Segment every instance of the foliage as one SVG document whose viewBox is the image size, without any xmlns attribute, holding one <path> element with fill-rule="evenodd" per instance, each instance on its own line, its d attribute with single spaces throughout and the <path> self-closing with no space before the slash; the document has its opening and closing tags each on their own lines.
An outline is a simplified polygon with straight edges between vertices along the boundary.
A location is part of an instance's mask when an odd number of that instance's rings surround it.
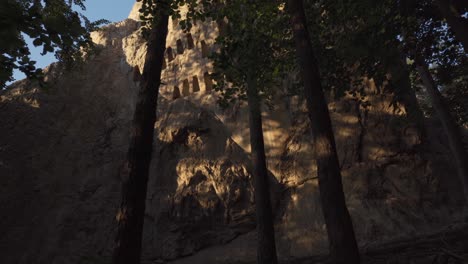
<svg viewBox="0 0 468 264">
<path fill-rule="evenodd" d="M 314 47 L 317 51 L 324 87 L 334 91 L 336 95 L 341 95 L 345 92 L 362 89 L 362 77 L 374 78 L 378 86 L 384 86 L 395 91 L 399 101 L 399 90 L 404 88 L 400 80 L 407 78 L 408 72 L 400 69 L 405 65 L 407 55 L 414 60 L 414 54 L 421 54 L 428 64 L 438 68 L 436 75 L 442 85 L 448 84 L 453 80 L 459 78 L 466 70 L 465 62 L 466 56 L 457 40 L 439 15 L 431 0 L 420 1 L 412 0 L 404 1 L 382 0 L 378 1 L 368 0 L 349 1 L 345 0 L 325 0 L 309 3 L 307 10 L 309 17 L 309 28 L 315 40 Z M 388 74 L 392 76 L 391 82 Z"/>
<path fill-rule="evenodd" d="M 142 24 L 142 33 L 144 38 L 148 39 L 150 32 L 151 28 L 156 24 L 159 18 L 158 12 L 167 12 L 174 20 L 178 20 L 180 25 L 184 30 L 188 31 L 192 28 L 193 23 L 199 20 L 204 21 L 207 15 L 203 13 L 197 8 L 200 6 L 198 1 L 194 0 L 137 0 L 137 2 L 142 2 L 142 6 L 139 11 Z M 182 19 L 179 7 L 183 6 L 187 5 L 189 10 L 186 14 L 186 17 Z M 203 4 L 206 0 L 202 1 Z"/>
<path fill-rule="evenodd" d="M 318 1 L 307 6 L 307 11 L 309 19 L 309 28 L 311 32 L 314 48 L 317 52 L 317 58 L 321 71 L 323 86 L 327 89 L 333 91 L 336 96 L 343 95 L 346 91 L 363 89 L 362 82 L 363 77 L 373 78 L 379 83 L 384 81 L 388 64 L 386 58 L 395 58 L 395 50 L 388 47 L 396 42 L 396 38 L 388 37 L 391 33 L 392 28 L 389 24 L 385 15 L 386 6 L 382 6 L 382 1 L 373 1 L 365 0 L 355 1 L 331 0 L 329 1 Z"/>
<path fill-rule="evenodd" d="M 140 15 L 140 19 L 142 22 L 142 34 L 145 39 L 148 39 L 151 29 L 157 22 L 160 17 L 157 14 L 159 13 L 156 11 L 161 11 L 173 13 L 177 13 L 177 1 L 165 0 L 137 0 L 137 2 L 142 2 L 142 6 L 139 10 Z"/>
<path fill-rule="evenodd" d="M 156 9 L 162 7 L 171 15 L 173 19 L 178 21 L 182 29 L 189 32 L 194 24 L 204 22 L 208 19 L 215 21 L 228 21 L 228 34 L 218 36 L 215 45 L 220 50 L 211 56 L 214 63 L 214 71 L 211 76 L 215 82 L 214 89 L 220 92 L 219 103 L 223 108 L 237 100 L 246 100 L 245 86 L 248 75 L 255 76 L 259 91 L 264 98 L 270 98 L 273 93 L 273 87 L 283 80 L 287 72 L 293 69 L 292 36 L 283 9 L 284 5 L 279 5 L 273 1 L 256 1 L 240 0 L 228 1 L 206 0 L 199 1 L 193 0 L 138 0 L 142 2 L 140 13 L 140 18 L 143 22 L 143 36 L 147 38 L 151 28 L 158 20 Z M 186 5 L 187 13 L 182 17 L 178 7 Z"/>
<path fill-rule="evenodd" d="M 0 2 L 0 38 L 3 40 L 0 43 L 0 87 L 4 87 L 6 82 L 14 80 L 12 79 L 13 70 L 17 69 L 25 73 L 28 78 L 40 78 L 42 71 L 35 67 L 36 62 L 31 60 L 28 46 L 25 40 L 26 37 L 31 39 L 34 46 L 43 48 L 42 54 L 50 53 L 54 53 L 58 60 L 64 64 L 65 68 L 69 68 L 78 60 L 82 60 L 82 51 L 88 51 L 92 46 L 89 33 L 100 25 L 108 22 L 104 20 L 100 20 L 93 22 L 89 21 L 86 17 L 72 9 L 74 4 L 84 10 L 84 0 L 47 0 L 43 1 L 31 0 L 6 0 Z"/>
<path fill-rule="evenodd" d="M 261 98 L 267 99 L 266 104 L 274 93 L 274 87 L 278 87 L 289 71 L 293 68 L 292 41 L 292 34 L 287 27 L 288 23 L 282 5 L 278 5 L 275 1 L 259 1 L 236 0 L 224 2 L 215 9 L 210 9 L 210 2 L 205 2 L 204 10 L 206 15 L 212 19 L 218 21 L 223 20 L 228 22 L 228 31 L 216 38 L 216 46 L 220 50 L 213 54 L 214 68 L 213 78 L 216 82 L 215 89 L 220 92 L 219 102 L 220 106 L 225 107 L 238 100 L 246 100 L 246 84 L 249 78 L 255 82 Z"/>
<path fill-rule="evenodd" d="M 468 128 L 468 83 L 468 76 L 464 75 L 461 79 L 454 80 L 451 84 L 446 86 L 444 90 L 442 91 L 444 96 L 453 116 L 458 124 L 462 127 Z"/>
<path fill-rule="evenodd" d="M 404 67 L 413 70 L 410 65 L 406 66 L 406 56 L 411 56 L 409 49 L 422 54 L 427 62 L 437 67 L 436 76 L 441 85 L 448 85 L 466 73 L 466 58 L 457 40 L 434 8 L 432 0 L 419 1 L 367 0 L 350 1 L 346 0 L 306 1 L 309 26 L 321 73 L 323 86 L 336 96 L 340 96 L 349 91 L 358 94 L 363 94 L 363 77 L 373 78 L 378 86 L 394 90 L 398 102 L 401 89 L 407 89 L 403 83 L 408 77 L 408 71 L 400 68 Z M 182 28 L 189 31 L 193 24 L 208 18 L 218 21 L 225 20 L 230 25 L 227 34 L 218 37 L 216 41 L 219 51 L 213 55 L 215 70 L 213 76 L 216 82 L 215 88 L 221 93 L 220 105 L 226 106 L 236 100 L 245 98 L 245 84 L 248 73 L 258 77 L 259 89 L 264 98 L 268 98 L 274 93 L 273 89 L 286 74 L 295 72 L 293 48 L 287 15 L 283 13 L 281 1 L 255 1 L 241 0 L 227 1 L 205 0 L 201 1 L 189 0 L 172 1 L 174 11 L 177 6 L 188 5 L 189 12 L 183 20 L 178 12 L 174 12 L 172 17 L 178 19 Z M 466 5 L 460 1 L 454 1 L 461 10 L 467 10 Z M 291 93 L 298 93 L 296 85 Z"/>
</svg>

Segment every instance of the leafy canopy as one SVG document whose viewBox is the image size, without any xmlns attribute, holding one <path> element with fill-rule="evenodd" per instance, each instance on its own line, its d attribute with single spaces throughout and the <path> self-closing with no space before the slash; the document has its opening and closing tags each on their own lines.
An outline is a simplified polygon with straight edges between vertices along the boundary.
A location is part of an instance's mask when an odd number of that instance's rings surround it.
<svg viewBox="0 0 468 264">
<path fill-rule="evenodd" d="M 397 68 L 407 56 L 412 58 L 415 53 L 421 54 L 428 64 L 438 67 L 438 77 L 441 83 L 456 79 L 456 75 L 465 67 L 466 56 L 454 35 L 439 13 L 432 0 L 407 0 L 403 1 L 385 0 L 357 0 L 353 1 L 345 0 L 320 0 L 307 4 L 307 12 L 309 19 L 309 28 L 313 36 L 314 44 L 322 74 L 324 86 L 332 89 L 339 94 L 358 88 L 362 77 L 373 78 L 379 86 L 385 83 L 390 84 L 387 77 L 390 73 L 394 80 L 405 78 Z M 388 88 L 399 89 L 398 85 Z M 453 2 L 461 5 L 461 1 Z"/>
<path fill-rule="evenodd" d="M 34 46 L 38 47 L 42 47 L 42 54 L 50 53 L 54 53 L 59 62 L 63 62 L 66 67 L 70 67 L 75 61 L 82 59 L 82 53 L 81 49 L 88 50 L 92 45 L 89 33 L 108 21 L 102 20 L 91 22 L 84 16 L 71 8 L 75 5 L 85 11 L 84 0 L 5 0 L 0 2 L 0 39 L 3 39 L 0 43 L 0 88 L 4 87 L 6 82 L 13 81 L 13 70 L 17 69 L 25 73 L 28 78 L 40 78 L 42 71 L 35 67 L 36 62 L 31 60 L 29 48 L 24 37 L 30 38 Z"/>
<path fill-rule="evenodd" d="M 211 56 L 214 62 L 214 72 L 211 77 L 216 81 L 215 90 L 220 91 L 219 103 L 222 107 L 226 107 L 237 100 L 246 100 L 246 83 L 254 81 L 260 96 L 265 99 L 269 99 L 276 91 L 272 88 L 279 87 L 281 82 L 293 66 L 292 37 L 283 6 L 275 1 L 262 1 L 234 0 L 221 3 L 214 8 L 212 4 L 206 2 L 203 10 L 208 17 L 223 24 L 227 23 L 227 30 L 217 37 L 215 45 L 218 50 Z"/>
</svg>

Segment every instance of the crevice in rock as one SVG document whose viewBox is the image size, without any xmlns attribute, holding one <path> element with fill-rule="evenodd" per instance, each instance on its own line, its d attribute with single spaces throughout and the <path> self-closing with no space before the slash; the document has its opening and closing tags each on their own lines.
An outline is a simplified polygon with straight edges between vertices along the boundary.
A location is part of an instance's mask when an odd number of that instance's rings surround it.
<svg viewBox="0 0 468 264">
<path fill-rule="evenodd" d="M 201 42 L 202 57 L 205 58 L 207 58 L 209 55 L 209 50 L 207 45 L 205 41 L 203 39 Z"/>
<path fill-rule="evenodd" d="M 198 78 L 197 76 L 193 76 L 192 81 L 192 91 L 195 92 L 201 91 L 200 90 L 200 88 Z"/>
<path fill-rule="evenodd" d="M 170 62 L 174 60 L 174 56 L 173 51 L 171 47 L 167 47 L 166 52 L 166 53 L 168 57 L 168 61 Z"/>
<path fill-rule="evenodd" d="M 212 88 L 213 88 L 213 84 L 212 79 L 209 73 L 207 72 L 205 72 L 204 75 L 205 91 L 207 92 L 211 92 Z"/>
<path fill-rule="evenodd" d="M 194 41 L 192 36 L 191 33 L 189 33 L 186 35 L 187 41 L 187 48 L 189 49 L 193 49 L 194 47 Z"/>
<path fill-rule="evenodd" d="M 184 96 L 188 96 L 190 92 L 189 89 L 189 83 L 188 79 L 186 79 L 183 81 L 183 85 L 182 94 Z"/>
<path fill-rule="evenodd" d="M 176 42 L 177 49 L 177 53 L 179 54 L 183 54 L 184 53 L 184 49 L 182 41 L 179 38 Z"/>
</svg>

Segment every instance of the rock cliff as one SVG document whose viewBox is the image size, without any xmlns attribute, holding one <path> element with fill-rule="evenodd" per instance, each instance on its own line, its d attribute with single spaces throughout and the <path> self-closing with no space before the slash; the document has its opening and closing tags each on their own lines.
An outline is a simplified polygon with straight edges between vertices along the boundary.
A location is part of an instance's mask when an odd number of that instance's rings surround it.
<svg viewBox="0 0 468 264">
<path fill-rule="evenodd" d="M 115 215 L 120 199 L 119 169 L 126 153 L 138 82 L 134 77 L 134 66 L 143 67 L 146 46 L 140 35 L 136 5 L 127 20 L 106 26 L 91 35 L 99 49 L 98 53 L 72 72 L 63 72 L 55 63 L 45 69 L 49 87 L 45 90 L 26 80 L 19 81 L 0 93 L 0 253 L 2 263 L 30 264 L 107 263 L 111 254 L 116 224 Z M 213 68 L 207 56 L 214 51 L 214 38 L 219 32 L 220 23 L 212 22 L 197 25 L 188 33 L 183 32 L 174 20 L 170 25 L 156 129 L 158 136 L 155 143 L 148 191 L 144 238 L 143 263 L 232 263 L 255 260 L 254 204 L 249 153 L 247 112 L 245 104 L 238 104 L 226 110 L 218 109 L 209 74 Z M 408 119 L 404 105 L 393 103 L 393 94 L 376 89 L 371 79 L 367 81 L 365 96 L 368 107 L 351 95 L 332 101 L 330 105 L 341 165 L 347 202 L 361 247 L 397 236 L 412 235 L 452 223 L 457 220 L 457 182 L 453 179 L 454 171 L 441 153 L 434 152 L 419 136 L 416 129 Z M 327 245 L 325 229 L 321 214 L 309 124 L 299 98 L 280 96 L 273 108 L 264 110 L 264 133 L 272 191 L 279 253 L 280 259 L 291 259 L 326 252 Z"/>
</svg>

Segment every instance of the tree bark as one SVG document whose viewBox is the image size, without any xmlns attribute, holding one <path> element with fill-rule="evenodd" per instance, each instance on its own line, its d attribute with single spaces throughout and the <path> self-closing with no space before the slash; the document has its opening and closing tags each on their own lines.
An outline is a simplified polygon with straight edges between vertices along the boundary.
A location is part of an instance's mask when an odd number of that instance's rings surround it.
<svg viewBox="0 0 468 264">
<path fill-rule="evenodd" d="M 342 183 L 341 175 L 330 116 L 327 105 L 321 85 L 320 76 L 309 34 L 302 0 L 289 0 L 289 4 L 288 9 L 291 15 L 291 23 L 294 35 L 302 75 L 304 83 L 304 93 L 307 104 L 308 112 L 311 123 L 314 144 L 316 151 L 316 155 L 318 171 L 318 178 L 321 202 L 329 240 L 330 255 L 333 263 L 356 264 L 360 262 L 359 252 L 351 219 L 346 206 Z"/>
<path fill-rule="evenodd" d="M 427 93 L 431 101 L 432 105 L 442 124 L 442 126 L 448 138 L 449 146 L 455 162 L 459 179 L 463 186 L 464 196 L 467 203 L 468 203 L 468 156 L 464 144 L 461 132 L 460 132 L 459 128 L 453 119 L 435 82 L 424 60 L 417 55 L 415 61 L 417 70 L 422 80 Z"/>
<path fill-rule="evenodd" d="M 266 163 L 262 125 L 260 102 L 261 102 L 256 85 L 256 81 L 248 77 L 247 89 L 247 93 L 249 112 L 251 155 L 254 173 L 253 172 L 255 193 L 256 214 L 257 238 L 257 264 L 277 264 L 275 237 L 272 210 L 271 206 L 270 193 Z"/>
<path fill-rule="evenodd" d="M 426 141 L 427 137 L 425 118 L 423 111 L 422 111 L 416 96 L 415 90 L 412 87 L 410 77 L 410 70 L 406 62 L 406 56 L 400 53 L 401 55 L 400 57 L 396 57 L 391 69 L 392 77 L 392 81 L 394 82 L 395 90 L 400 102 L 404 105 L 409 120 L 415 124 L 418 131 L 421 142 Z"/>
<path fill-rule="evenodd" d="M 147 51 L 143 73 L 141 77 L 140 88 L 132 124 L 131 138 L 126 161 L 121 172 L 122 182 L 122 198 L 120 207 L 117 215 L 118 227 L 118 231 L 114 250 L 112 264 L 139 264 L 141 256 L 142 238 L 148 177 L 152 151 L 154 132 L 154 127 L 156 119 L 156 111 L 161 74 L 168 30 L 168 12 L 162 7 L 157 11 L 159 19 L 151 31 L 147 46 Z"/>
<path fill-rule="evenodd" d="M 448 24 L 455 34 L 456 37 L 462 44 L 466 53 L 468 53 L 468 19 L 461 17 L 454 4 L 449 0 L 436 0 L 436 4 L 439 10 L 442 15 L 446 20 Z"/>
</svg>

